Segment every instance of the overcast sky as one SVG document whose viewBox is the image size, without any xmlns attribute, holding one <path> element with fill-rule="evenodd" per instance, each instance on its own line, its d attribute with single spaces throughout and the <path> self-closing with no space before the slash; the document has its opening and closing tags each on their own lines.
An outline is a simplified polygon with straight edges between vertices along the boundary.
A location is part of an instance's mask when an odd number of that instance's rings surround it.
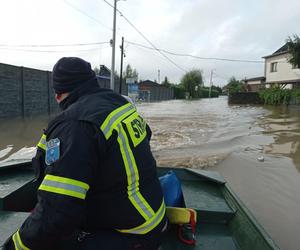
<svg viewBox="0 0 300 250">
<path fill-rule="evenodd" d="M 284 44 L 287 37 L 296 34 L 300 35 L 300 0 L 155 0 L 128 0 L 118 2 L 118 9 L 158 48 L 177 53 L 197 56 L 262 61 L 261 57 L 272 53 Z M 111 47 L 108 43 L 112 36 L 112 27 L 113 9 L 102 0 L 0 0 L 0 63 L 4 63 L 47 70 L 51 70 L 55 62 L 63 56 L 78 56 L 90 61 L 93 67 L 104 64 L 110 68 L 111 64 Z M 158 69 L 161 73 L 161 82 L 166 75 L 170 81 L 178 83 L 185 72 L 192 69 L 200 69 L 204 72 L 205 82 L 209 82 L 210 71 L 214 69 L 213 82 L 217 85 L 224 85 L 231 76 L 235 76 L 239 79 L 262 76 L 264 67 L 262 63 L 252 63 L 230 62 L 211 60 L 203 60 L 166 54 L 169 59 L 176 63 L 178 67 L 173 64 L 156 51 L 144 48 L 125 42 L 126 54 L 124 64 L 130 64 L 137 69 L 140 79 L 158 80 Z M 149 43 L 135 30 L 130 26 L 124 18 L 117 15 L 116 69 L 119 73 L 120 63 L 120 46 L 122 36 L 128 41 L 151 47 Z M 103 45 L 47 47 L 20 47 L 16 45 L 59 45 L 92 43 L 94 42 L 107 42 Z M 112 4 L 113 0 L 106 0 Z"/>
</svg>

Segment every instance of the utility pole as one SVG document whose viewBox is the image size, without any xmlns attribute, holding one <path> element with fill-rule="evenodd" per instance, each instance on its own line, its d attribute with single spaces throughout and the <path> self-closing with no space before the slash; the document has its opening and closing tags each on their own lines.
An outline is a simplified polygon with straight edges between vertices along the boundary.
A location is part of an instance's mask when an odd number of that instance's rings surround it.
<svg viewBox="0 0 300 250">
<path fill-rule="evenodd" d="M 211 70 L 210 79 L 210 83 L 209 94 L 209 98 L 211 98 L 211 92 L 212 84 L 213 70 Z"/>
<path fill-rule="evenodd" d="M 160 70 L 158 68 L 158 82 L 160 85 Z"/>
<path fill-rule="evenodd" d="M 111 72 L 110 87 L 113 91 L 114 89 L 114 82 L 115 64 L 115 52 L 116 28 L 116 14 L 117 4 L 117 0 L 114 0 L 114 6 L 113 23 L 113 37 L 111 41 L 112 49 L 112 57 Z"/>
<path fill-rule="evenodd" d="M 120 80 L 119 89 L 119 93 L 122 94 L 122 82 L 123 78 L 122 80 L 123 65 L 123 57 L 125 57 L 124 50 L 124 37 L 122 37 L 122 43 L 120 47 L 121 49 L 121 58 L 120 73 Z"/>
</svg>

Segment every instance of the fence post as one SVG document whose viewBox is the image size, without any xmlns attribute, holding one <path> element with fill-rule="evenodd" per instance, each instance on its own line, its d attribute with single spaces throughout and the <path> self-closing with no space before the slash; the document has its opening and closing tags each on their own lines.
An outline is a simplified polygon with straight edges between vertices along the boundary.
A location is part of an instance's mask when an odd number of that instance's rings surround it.
<svg viewBox="0 0 300 250">
<path fill-rule="evenodd" d="M 25 118 L 25 96 L 24 81 L 24 67 L 20 67 L 20 75 L 21 91 L 21 106 L 22 114 L 22 118 Z"/>
<path fill-rule="evenodd" d="M 50 90 L 51 92 L 50 87 L 50 72 L 48 71 L 46 71 L 47 77 L 47 90 L 48 106 L 48 115 L 51 115 L 51 102 L 50 97 L 51 99 L 50 94 Z"/>
</svg>

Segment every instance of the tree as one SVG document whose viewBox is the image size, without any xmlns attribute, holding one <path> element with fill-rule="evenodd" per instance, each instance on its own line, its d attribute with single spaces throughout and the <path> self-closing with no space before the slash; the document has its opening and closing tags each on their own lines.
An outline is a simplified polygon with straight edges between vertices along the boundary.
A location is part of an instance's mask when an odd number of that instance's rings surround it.
<svg viewBox="0 0 300 250">
<path fill-rule="evenodd" d="M 189 93 L 189 95 L 191 98 L 195 98 L 199 96 L 197 95 L 198 91 L 203 84 L 203 82 L 202 71 L 198 69 L 195 69 L 188 72 L 182 77 L 181 82 L 181 83 L 184 87 L 185 91 Z"/>
<path fill-rule="evenodd" d="M 124 78 L 133 78 L 137 79 L 138 78 L 138 74 L 136 69 L 132 68 L 130 64 L 129 63 L 126 67 L 125 73 L 124 74 Z"/>
<path fill-rule="evenodd" d="M 231 77 L 228 83 L 224 88 L 226 90 L 230 93 L 241 92 L 246 91 L 245 86 L 243 82 L 238 80 L 233 76 L 234 77 Z"/>
<path fill-rule="evenodd" d="M 212 90 L 214 90 L 218 92 L 220 95 L 222 92 L 222 88 L 218 86 L 212 85 Z"/>
<path fill-rule="evenodd" d="M 289 52 L 290 52 L 291 56 L 289 59 L 289 63 L 291 63 L 294 67 L 299 68 L 300 68 L 300 38 L 296 35 L 294 35 L 292 39 L 290 36 L 287 40 L 287 44 Z"/>
<path fill-rule="evenodd" d="M 93 69 L 96 75 L 99 75 L 100 71 L 101 70 L 97 67 L 96 67 Z"/>
<path fill-rule="evenodd" d="M 170 83 L 168 80 L 167 76 L 166 75 L 162 84 L 163 85 L 167 87 L 170 87 L 171 84 Z"/>
</svg>

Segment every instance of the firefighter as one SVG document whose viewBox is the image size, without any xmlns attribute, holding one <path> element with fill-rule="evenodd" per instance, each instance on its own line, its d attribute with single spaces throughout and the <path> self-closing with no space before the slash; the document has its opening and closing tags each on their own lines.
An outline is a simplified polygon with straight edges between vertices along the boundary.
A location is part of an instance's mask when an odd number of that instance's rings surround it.
<svg viewBox="0 0 300 250">
<path fill-rule="evenodd" d="M 93 70 L 88 62 L 76 57 L 63 57 L 54 65 L 52 77 L 56 100 L 62 110 L 48 125 L 37 146 L 37 153 L 33 160 L 33 164 L 37 170 L 37 179 L 41 182 L 37 192 L 38 202 L 31 214 L 22 225 L 5 243 L 4 249 L 37 249 L 41 250 L 54 249 L 109 249 L 114 250 L 125 249 L 157 249 L 160 243 L 162 233 L 165 229 L 167 223 L 164 202 L 160 184 L 156 172 L 156 162 L 151 152 L 149 143 L 151 136 L 151 130 L 145 121 L 139 114 L 134 106 L 123 97 L 111 90 L 100 88 Z"/>
</svg>

